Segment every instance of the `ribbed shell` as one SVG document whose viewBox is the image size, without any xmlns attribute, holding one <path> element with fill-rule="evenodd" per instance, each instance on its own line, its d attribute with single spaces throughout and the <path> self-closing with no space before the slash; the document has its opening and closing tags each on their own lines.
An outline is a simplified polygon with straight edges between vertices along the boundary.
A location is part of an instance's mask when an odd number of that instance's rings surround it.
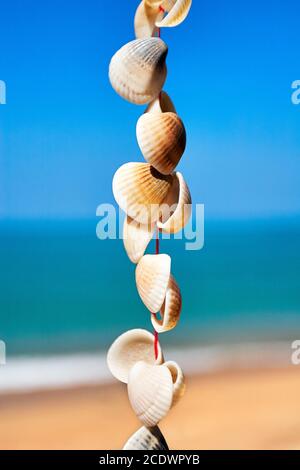
<svg viewBox="0 0 300 470">
<path fill-rule="evenodd" d="M 114 196 L 118 204 L 125 213 L 138 222 L 145 224 L 150 224 L 155 222 L 159 219 L 160 210 L 159 205 L 163 203 L 171 187 L 173 180 L 173 176 L 163 176 L 147 163 L 128 163 L 121 166 L 114 175 L 113 182 L 113 190 Z"/>
<path fill-rule="evenodd" d="M 176 172 L 171 189 L 168 194 L 161 209 L 162 214 L 164 215 L 163 220 L 157 222 L 157 226 L 165 233 L 176 233 L 183 229 L 189 221 L 191 213 L 191 207 L 192 201 L 189 189 L 181 173 Z"/>
<path fill-rule="evenodd" d="M 192 4 L 192 0 L 177 0 L 173 7 L 170 9 L 168 14 L 161 20 L 156 22 L 156 26 L 159 27 L 173 27 L 178 25 L 184 21 L 188 14 Z"/>
<path fill-rule="evenodd" d="M 171 267 L 171 257 L 165 254 L 161 254 L 157 255 L 144 255 L 142 259 L 139 262 L 136 269 L 136 283 L 139 294 L 143 302 L 151 313 L 155 313 L 159 312 L 164 302 L 170 277 Z"/>
<path fill-rule="evenodd" d="M 182 370 L 176 362 L 172 361 L 164 362 L 164 366 L 168 367 L 171 373 L 173 382 L 173 395 L 172 406 L 176 405 L 180 399 L 184 394 L 186 389 L 185 380 L 184 374 L 183 374 Z"/>
<path fill-rule="evenodd" d="M 144 426 L 151 427 L 155 426 L 166 416 L 172 405 L 173 395 L 173 385 L 172 376 L 170 370 L 163 365 L 159 366 L 151 366 L 141 361 L 136 364 L 130 371 L 128 383 L 128 394 L 131 405 L 137 416 L 144 425 Z"/>
<path fill-rule="evenodd" d="M 167 71 L 165 62 L 168 50 L 166 44 L 159 38 L 147 38 L 143 39 L 137 39 L 128 43 L 116 52 L 111 60 L 109 68 L 109 76 L 111 84 L 117 93 L 125 99 L 136 104 L 145 104 L 157 97 L 162 88 L 166 78 Z"/>
<path fill-rule="evenodd" d="M 150 428 L 143 426 L 136 432 L 131 436 L 123 448 L 123 450 L 169 450 L 168 446 L 163 435 L 160 430 L 157 426 Z"/>
<path fill-rule="evenodd" d="M 166 296 L 160 312 L 161 318 L 152 315 L 151 320 L 154 328 L 158 333 L 162 333 L 170 330 L 176 327 L 179 320 L 181 311 L 182 303 L 182 299 L 180 290 L 173 276 L 171 274 L 166 292 Z"/>
<path fill-rule="evenodd" d="M 150 364 L 161 364 L 163 361 L 163 355 L 159 344 L 158 347 L 158 357 L 155 361 L 154 352 L 154 338 L 153 334 L 146 330 L 140 329 L 134 329 L 126 332 L 121 335 L 114 341 L 109 350 L 107 356 L 107 362 L 109 369 L 113 376 L 122 382 L 127 383 L 130 370 L 138 361 L 144 361 Z"/>
<path fill-rule="evenodd" d="M 139 146 L 144 157 L 149 163 L 161 173 L 167 175 L 171 173 L 177 165 L 183 154 L 186 146 L 186 133 L 182 120 L 173 112 L 159 113 L 150 112 L 142 115 L 137 122 L 136 133 Z"/>
<path fill-rule="evenodd" d="M 144 38 L 151 37 L 155 35 L 158 29 L 155 25 L 155 21 L 159 21 L 164 17 L 164 13 L 156 7 L 153 8 L 143 1 L 142 1 L 138 7 L 135 14 L 134 23 L 135 34 L 136 38 Z"/>
<path fill-rule="evenodd" d="M 125 249 L 130 260 L 134 263 L 137 264 L 144 254 L 147 247 L 153 236 L 155 229 L 155 224 L 145 225 L 139 223 L 127 216 L 124 221 L 123 230 L 123 241 Z"/>
</svg>

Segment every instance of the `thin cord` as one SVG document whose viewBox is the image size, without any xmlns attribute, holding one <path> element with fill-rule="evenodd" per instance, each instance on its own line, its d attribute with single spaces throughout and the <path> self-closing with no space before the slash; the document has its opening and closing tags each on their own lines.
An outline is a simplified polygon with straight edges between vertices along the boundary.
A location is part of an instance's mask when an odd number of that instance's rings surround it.
<svg viewBox="0 0 300 470">
<path fill-rule="evenodd" d="M 154 351 L 155 359 L 156 361 L 158 357 L 159 341 L 159 336 L 157 331 L 155 329 L 154 332 Z M 160 241 L 159 234 L 159 230 L 157 227 L 156 234 L 156 245 L 155 254 L 158 255 L 160 251 Z M 156 318 L 158 318 L 157 317 L 156 313 L 151 314 Z"/>
<path fill-rule="evenodd" d="M 157 360 L 159 351 L 159 335 L 157 331 L 155 329 L 154 331 L 154 350 L 155 360 Z M 156 255 L 158 255 L 160 251 L 160 243 L 159 230 L 157 227 L 156 234 L 156 245 L 155 251 Z M 164 8 L 161 5 L 159 8 L 159 12 L 165 12 Z M 160 39 L 161 35 L 161 30 L 162 29 L 158 28 L 158 36 Z M 157 319 L 157 314 L 155 313 L 151 314 Z M 159 99 L 161 99 L 161 94 L 160 92 Z"/>
<path fill-rule="evenodd" d="M 160 12 L 164 13 L 165 11 L 165 9 L 161 6 L 159 6 L 159 12 Z M 161 30 L 162 29 L 158 28 L 158 36 L 160 39 L 161 35 Z"/>
</svg>

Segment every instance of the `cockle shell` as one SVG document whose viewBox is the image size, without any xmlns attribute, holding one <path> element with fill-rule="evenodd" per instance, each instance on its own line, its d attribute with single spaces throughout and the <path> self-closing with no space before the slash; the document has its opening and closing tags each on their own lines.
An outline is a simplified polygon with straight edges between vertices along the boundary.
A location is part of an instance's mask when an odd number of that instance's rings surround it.
<svg viewBox="0 0 300 470">
<path fill-rule="evenodd" d="M 123 241 L 125 249 L 130 260 L 134 263 L 137 264 L 144 254 L 147 247 L 153 236 L 155 229 L 155 224 L 144 225 L 139 223 L 127 216 L 124 221 L 123 230 Z"/>
<path fill-rule="evenodd" d="M 171 99 L 167 93 L 163 91 L 162 91 L 157 98 L 156 98 L 150 103 L 149 104 L 145 112 L 147 113 L 154 112 L 158 112 L 162 113 L 167 112 L 171 112 L 176 114 L 176 110 L 174 105 Z"/>
<path fill-rule="evenodd" d="M 181 173 L 176 172 L 171 189 L 168 194 L 166 199 L 161 207 L 162 220 L 158 221 L 157 225 L 159 229 L 166 233 L 176 233 L 183 229 L 188 222 L 191 214 L 191 206 L 192 202 L 189 189 Z"/>
<path fill-rule="evenodd" d="M 155 21 L 160 21 L 164 16 L 164 12 L 157 7 L 150 6 L 146 2 L 142 1 L 138 7 L 135 14 L 134 23 L 135 34 L 136 38 L 145 38 L 154 36 L 158 29 L 155 25 Z"/>
<path fill-rule="evenodd" d="M 172 406 L 176 405 L 177 403 L 184 394 L 186 389 L 185 380 L 183 373 L 181 369 L 177 363 L 173 361 L 168 361 L 164 363 L 164 366 L 168 367 L 171 373 L 173 382 L 173 395 Z"/>
<path fill-rule="evenodd" d="M 163 435 L 160 430 L 157 426 L 149 428 L 143 426 L 131 436 L 123 448 L 123 450 L 169 450 L 168 446 Z"/>
<path fill-rule="evenodd" d="M 160 254 L 158 255 L 144 255 L 137 265 L 136 272 L 136 283 L 139 294 L 143 302 L 151 313 L 156 313 L 160 311 L 165 299 L 170 277 L 171 267 L 171 257 L 165 254 Z"/>
<path fill-rule="evenodd" d="M 161 20 L 156 21 L 156 26 L 160 28 L 161 27 L 173 27 L 178 25 L 184 21 L 188 14 L 192 4 L 192 0 L 177 0 L 173 6 L 173 7 L 168 9 L 169 11 L 167 15 Z"/>
<path fill-rule="evenodd" d="M 173 384 L 172 375 L 169 369 L 163 365 L 150 365 L 142 361 L 140 361 L 133 366 L 129 373 L 128 386 L 128 394 L 131 405 L 137 416 L 144 425 L 148 427 L 156 426 L 167 414 L 171 407 L 173 398 Z"/>
<path fill-rule="evenodd" d="M 182 299 L 181 295 L 180 290 L 173 276 L 171 274 L 166 292 L 166 296 L 160 312 L 161 318 L 156 315 L 151 315 L 151 320 L 154 328 L 158 333 L 162 333 L 170 330 L 174 328 L 178 323 L 181 311 L 182 303 Z"/>
<path fill-rule="evenodd" d="M 158 346 L 158 356 L 155 360 L 154 349 L 154 338 L 153 334 L 146 330 L 140 329 L 134 329 L 126 332 L 121 335 L 114 341 L 109 350 L 107 356 L 107 364 L 113 376 L 122 382 L 127 383 L 130 370 L 138 361 L 143 361 L 152 365 L 156 364 L 160 364 L 164 361 L 163 356 L 159 343 Z"/>
<path fill-rule="evenodd" d="M 157 170 L 147 163 L 135 163 L 131 162 L 123 165 L 116 172 L 113 179 L 113 190 L 114 196 L 118 204 L 124 212 L 139 223 L 148 225 L 157 221 L 160 216 L 160 210 L 159 206 L 163 203 L 172 185 L 173 177 L 160 174 Z"/>
<path fill-rule="evenodd" d="M 177 165 L 183 154 L 186 146 L 186 133 L 184 125 L 178 115 L 172 112 L 156 113 L 158 112 L 150 112 L 142 115 L 137 122 L 136 132 L 138 144 L 145 159 L 155 168 L 161 173 L 167 175 L 171 173 Z"/>
<path fill-rule="evenodd" d="M 128 101 L 137 104 L 144 104 L 148 103 L 158 96 L 166 79 L 167 71 L 165 62 L 168 51 L 167 45 L 159 38 L 147 38 L 143 39 L 137 39 L 130 42 L 117 51 L 111 60 L 109 68 L 109 77 L 112 86 L 118 94 Z"/>
</svg>

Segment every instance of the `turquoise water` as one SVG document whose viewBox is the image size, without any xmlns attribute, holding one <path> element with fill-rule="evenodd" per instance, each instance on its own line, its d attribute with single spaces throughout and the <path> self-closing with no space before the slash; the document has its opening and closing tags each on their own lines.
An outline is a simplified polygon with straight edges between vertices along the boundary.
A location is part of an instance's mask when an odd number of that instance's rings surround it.
<svg viewBox="0 0 300 470">
<path fill-rule="evenodd" d="M 127 259 L 121 241 L 101 241 L 96 238 L 95 232 L 97 220 L 81 222 L 9 222 L 0 224 L 1 295 L 0 302 L 0 338 L 6 342 L 8 354 L 35 353 L 40 354 L 99 349 L 105 349 L 115 337 L 126 329 L 137 327 L 151 328 L 148 314 L 137 294 L 134 277 L 134 267 Z M 182 289 L 183 299 L 183 310 L 180 324 L 176 330 L 163 335 L 162 342 L 173 344 L 200 344 L 248 340 L 293 339 L 300 334 L 300 219 L 263 221 L 205 221 L 205 248 L 200 251 L 185 251 L 183 241 L 161 241 L 161 251 L 173 255 L 173 272 Z M 153 240 L 149 251 L 155 249 Z"/>
</svg>

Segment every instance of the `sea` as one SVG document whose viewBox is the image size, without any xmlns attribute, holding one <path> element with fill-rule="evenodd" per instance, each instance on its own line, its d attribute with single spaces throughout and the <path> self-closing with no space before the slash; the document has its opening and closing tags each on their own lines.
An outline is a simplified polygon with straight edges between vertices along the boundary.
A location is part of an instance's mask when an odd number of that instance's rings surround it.
<svg viewBox="0 0 300 470">
<path fill-rule="evenodd" d="M 128 260 L 121 240 L 98 240 L 96 233 L 97 219 L 85 220 L 7 220 L 0 222 L 0 339 L 6 346 L 6 364 L 0 367 L 0 392 L 4 393 L 107 381 L 111 380 L 105 359 L 105 352 L 116 337 L 127 330 L 134 328 L 152 329 L 149 314 L 138 296 L 135 283 L 135 266 Z M 238 363 L 251 366 L 263 363 L 265 358 L 271 366 L 290 362 L 292 342 L 300 338 L 300 217 L 285 217 L 272 219 L 205 220 L 205 243 L 200 251 L 187 251 L 185 240 L 161 240 L 160 251 L 172 255 L 172 272 L 181 288 L 183 300 L 182 314 L 177 328 L 160 336 L 160 342 L 169 359 L 182 359 L 190 372 L 207 371 Z M 155 251 L 155 239 L 148 246 L 149 254 Z"/>
</svg>

